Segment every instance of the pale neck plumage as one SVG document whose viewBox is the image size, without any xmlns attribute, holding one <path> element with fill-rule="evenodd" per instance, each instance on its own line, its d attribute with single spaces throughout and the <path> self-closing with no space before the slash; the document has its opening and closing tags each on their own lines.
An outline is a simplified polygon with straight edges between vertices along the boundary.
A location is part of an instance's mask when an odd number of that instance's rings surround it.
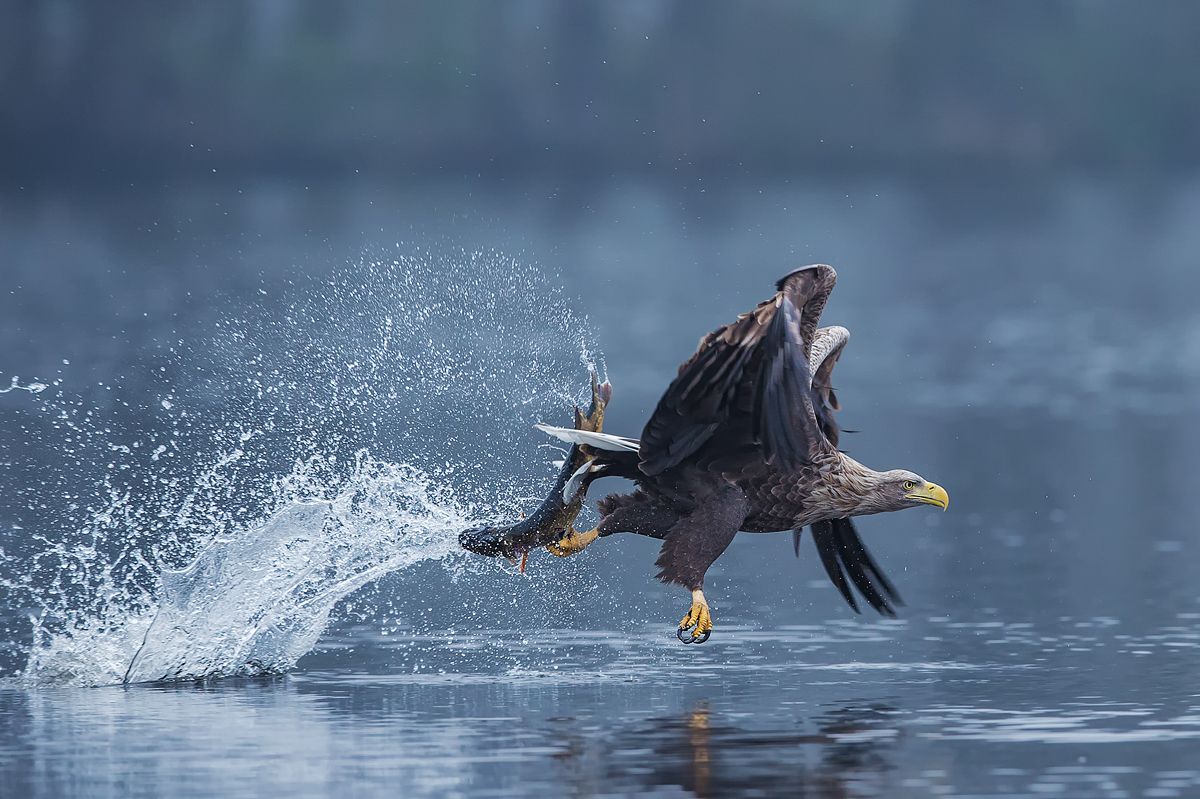
<svg viewBox="0 0 1200 799">
<path fill-rule="evenodd" d="M 893 476 L 890 472 L 879 472 L 867 467 L 839 451 L 835 451 L 829 463 L 821 469 L 824 479 L 813 493 L 811 505 L 820 508 L 823 518 L 837 518 L 866 515 L 892 510 L 880 501 L 883 497 L 875 489 Z"/>
</svg>

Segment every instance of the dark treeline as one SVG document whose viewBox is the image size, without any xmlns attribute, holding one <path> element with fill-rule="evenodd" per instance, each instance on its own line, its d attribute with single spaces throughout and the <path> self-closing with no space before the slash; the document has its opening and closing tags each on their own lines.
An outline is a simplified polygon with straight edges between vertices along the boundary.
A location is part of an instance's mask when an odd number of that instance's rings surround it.
<svg viewBox="0 0 1200 799">
<path fill-rule="evenodd" d="M 668 170 L 681 160 L 758 172 L 980 163 L 1091 168 L 1195 165 L 1200 127 L 1200 3 L 974 2 L 939 0 L 720 3 L 677 0 L 646 2 L 442 2 L 271 0 L 248 2 L 113 0 L 3 0 L 0 4 L 0 145 L 7 178 L 108 167 L 166 172 L 200 167 L 323 172 L 369 169 L 403 174 L 451 167 L 500 172 L 527 168 Z"/>
</svg>

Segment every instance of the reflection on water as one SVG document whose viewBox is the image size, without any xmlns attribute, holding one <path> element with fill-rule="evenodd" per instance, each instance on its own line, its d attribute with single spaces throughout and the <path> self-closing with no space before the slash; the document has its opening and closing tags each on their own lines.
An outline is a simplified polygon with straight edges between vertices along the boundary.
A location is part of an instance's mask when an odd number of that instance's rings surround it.
<svg viewBox="0 0 1200 799">
<path fill-rule="evenodd" d="M 255 796 L 811 796 L 1060 796 L 1083 797 L 1190 796 L 1200 787 L 1200 771 L 1186 769 L 1199 750 L 1200 697 L 1162 694 L 1154 681 L 1119 683 L 1106 678 L 1085 655 L 1060 646 L 1035 667 L 1021 647 L 995 643 L 990 663 L 936 662 L 920 655 L 942 645 L 917 634 L 969 629 L 961 622 L 914 622 L 890 635 L 840 636 L 834 624 L 777 636 L 730 633 L 702 665 L 689 649 L 671 645 L 668 632 L 580 634 L 545 629 L 529 636 L 482 630 L 488 646 L 464 650 L 462 635 L 445 632 L 371 634 L 363 627 L 342 628 L 290 676 L 93 689 L 0 692 L 0 710 L 9 721 L 0 735 L 0 787 L 4 795 Z M 1185 653 L 1164 650 L 1149 656 L 1157 668 L 1196 673 Z M 1070 635 L 1065 624 L 1019 628 L 1049 640 Z M 1091 635 L 1093 646 L 1117 644 L 1119 623 Z M 830 648 L 799 655 L 815 639 Z M 423 669 L 407 665 L 418 651 Z"/>
<path fill-rule="evenodd" d="M 287 677 L 80 690 L 0 693 L 9 724 L 0 743 L 8 786 L 51 794 L 108 794 L 133 779 L 145 795 L 576 796 L 1062 796 L 1081 797 L 1190 796 L 1200 787 L 1200 773 L 1186 768 L 1200 752 L 1200 695 L 1172 688 L 1174 679 L 1193 686 L 1197 668 L 1189 650 L 1173 646 L 1200 632 L 1195 618 L 1129 641 L 1121 618 L 1027 622 L 969 621 L 960 616 L 865 624 L 839 621 L 781 629 L 729 629 L 699 650 L 675 645 L 670 630 L 649 624 L 640 632 L 554 630 L 412 630 L 341 624 Z M 1171 639 L 1139 656 L 1144 639 Z M 959 656 L 937 659 L 950 646 Z"/>
<path fill-rule="evenodd" d="M 892 726 L 890 708 L 847 706 L 823 713 L 812 720 L 813 732 L 805 731 L 804 719 L 796 719 L 796 730 L 749 729 L 739 725 L 736 717 L 715 717 L 708 703 L 700 703 L 692 710 L 675 717 L 655 718 L 612 734 L 604 743 L 608 754 L 598 776 L 606 792 L 639 793 L 647 786 L 680 788 L 700 797 L 806 795 L 825 797 L 879 794 L 889 773 L 897 769 L 890 757 L 898 731 Z M 583 745 L 575 745 L 565 759 L 584 756 Z"/>
</svg>

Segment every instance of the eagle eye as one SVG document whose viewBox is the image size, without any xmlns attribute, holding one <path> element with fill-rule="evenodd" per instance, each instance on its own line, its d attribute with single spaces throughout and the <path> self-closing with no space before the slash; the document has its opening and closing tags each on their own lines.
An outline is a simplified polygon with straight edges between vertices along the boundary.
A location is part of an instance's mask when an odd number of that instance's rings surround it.
<svg viewBox="0 0 1200 799">
<path fill-rule="evenodd" d="M 903 484 L 904 490 L 909 491 L 913 490 L 915 487 L 915 482 L 910 480 L 906 480 Z"/>
</svg>

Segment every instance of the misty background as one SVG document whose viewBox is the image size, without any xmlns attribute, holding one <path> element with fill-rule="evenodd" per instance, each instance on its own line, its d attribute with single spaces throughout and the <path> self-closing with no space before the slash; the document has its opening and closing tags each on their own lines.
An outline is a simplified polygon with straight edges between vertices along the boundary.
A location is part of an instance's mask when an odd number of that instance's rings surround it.
<svg viewBox="0 0 1200 799">
<path fill-rule="evenodd" d="M 301 175 L 340 178 L 365 169 L 393 181 L 472 171 L 491 180 L 533 170 L 585 182 L 612 171 L 670 182 L 682 161 L 696 170 L 768 178 L 784 173 L 880 173 L 944 177 L 971 170 L 1042 172 L 1050 168 L 1131 172 L 1196 166 L 1199 9 L 1187 2 L 1143 4 L 1107 2 L 967 3 L 908 0 L 856 3 L 577 2 L 443 3 L 254 0 L 250 2 L 81 3 L 68 0 L 9 0 L 0 9 L 4 175 L 10 181 L 49 179 L 75 184 L 127 176 L 180 180 L 212 167 L 255 176 Z"/>
<path fill-rule="evenodd" d="M 669 297 L 698 320 L 677 341 L 689 343 L 729 313 L 758 300 L 776 274 L 811 260 L 871 272 L 871 282 L 901 280 L 933 313 L 964 313 L 977 326 L 1006 306 L 1077 300 L 1085 317 L 1100 303 L 1130 305 L 1149 317 L 1190 302 L 1200 131 L 1200 9 L 1188 2 L 963 3 L 904 0 L 859 3 L 527 2 L 71 2 L 67 0 L 7 0 L 0 4 L 0 335 L 5 372 L 49 380 L 67 357 L 84 385 L 126 369 L 128 357 L 189 327 L 206 327 L 217 295 L 247 296 L 297 270 L 316 274 L 379 246 L 494 248 L 557 272 L 584 312 L 608 321 L 604 346 L 620 363 L 646 333 L 677 343 L 658 303 Z M 1091 337 L 1130 315 L 1111 307 L 1108 320 L 1075 320 Z M 1145 274 L 1109 296 L 1098 283 Z M 1198 348 L 1197 329 L 1171 331 Z M 1171 363 L 1176 381 L 1195 374 Z M 675 349 L 652 372 L 679 360 Z"/>
</svg>

